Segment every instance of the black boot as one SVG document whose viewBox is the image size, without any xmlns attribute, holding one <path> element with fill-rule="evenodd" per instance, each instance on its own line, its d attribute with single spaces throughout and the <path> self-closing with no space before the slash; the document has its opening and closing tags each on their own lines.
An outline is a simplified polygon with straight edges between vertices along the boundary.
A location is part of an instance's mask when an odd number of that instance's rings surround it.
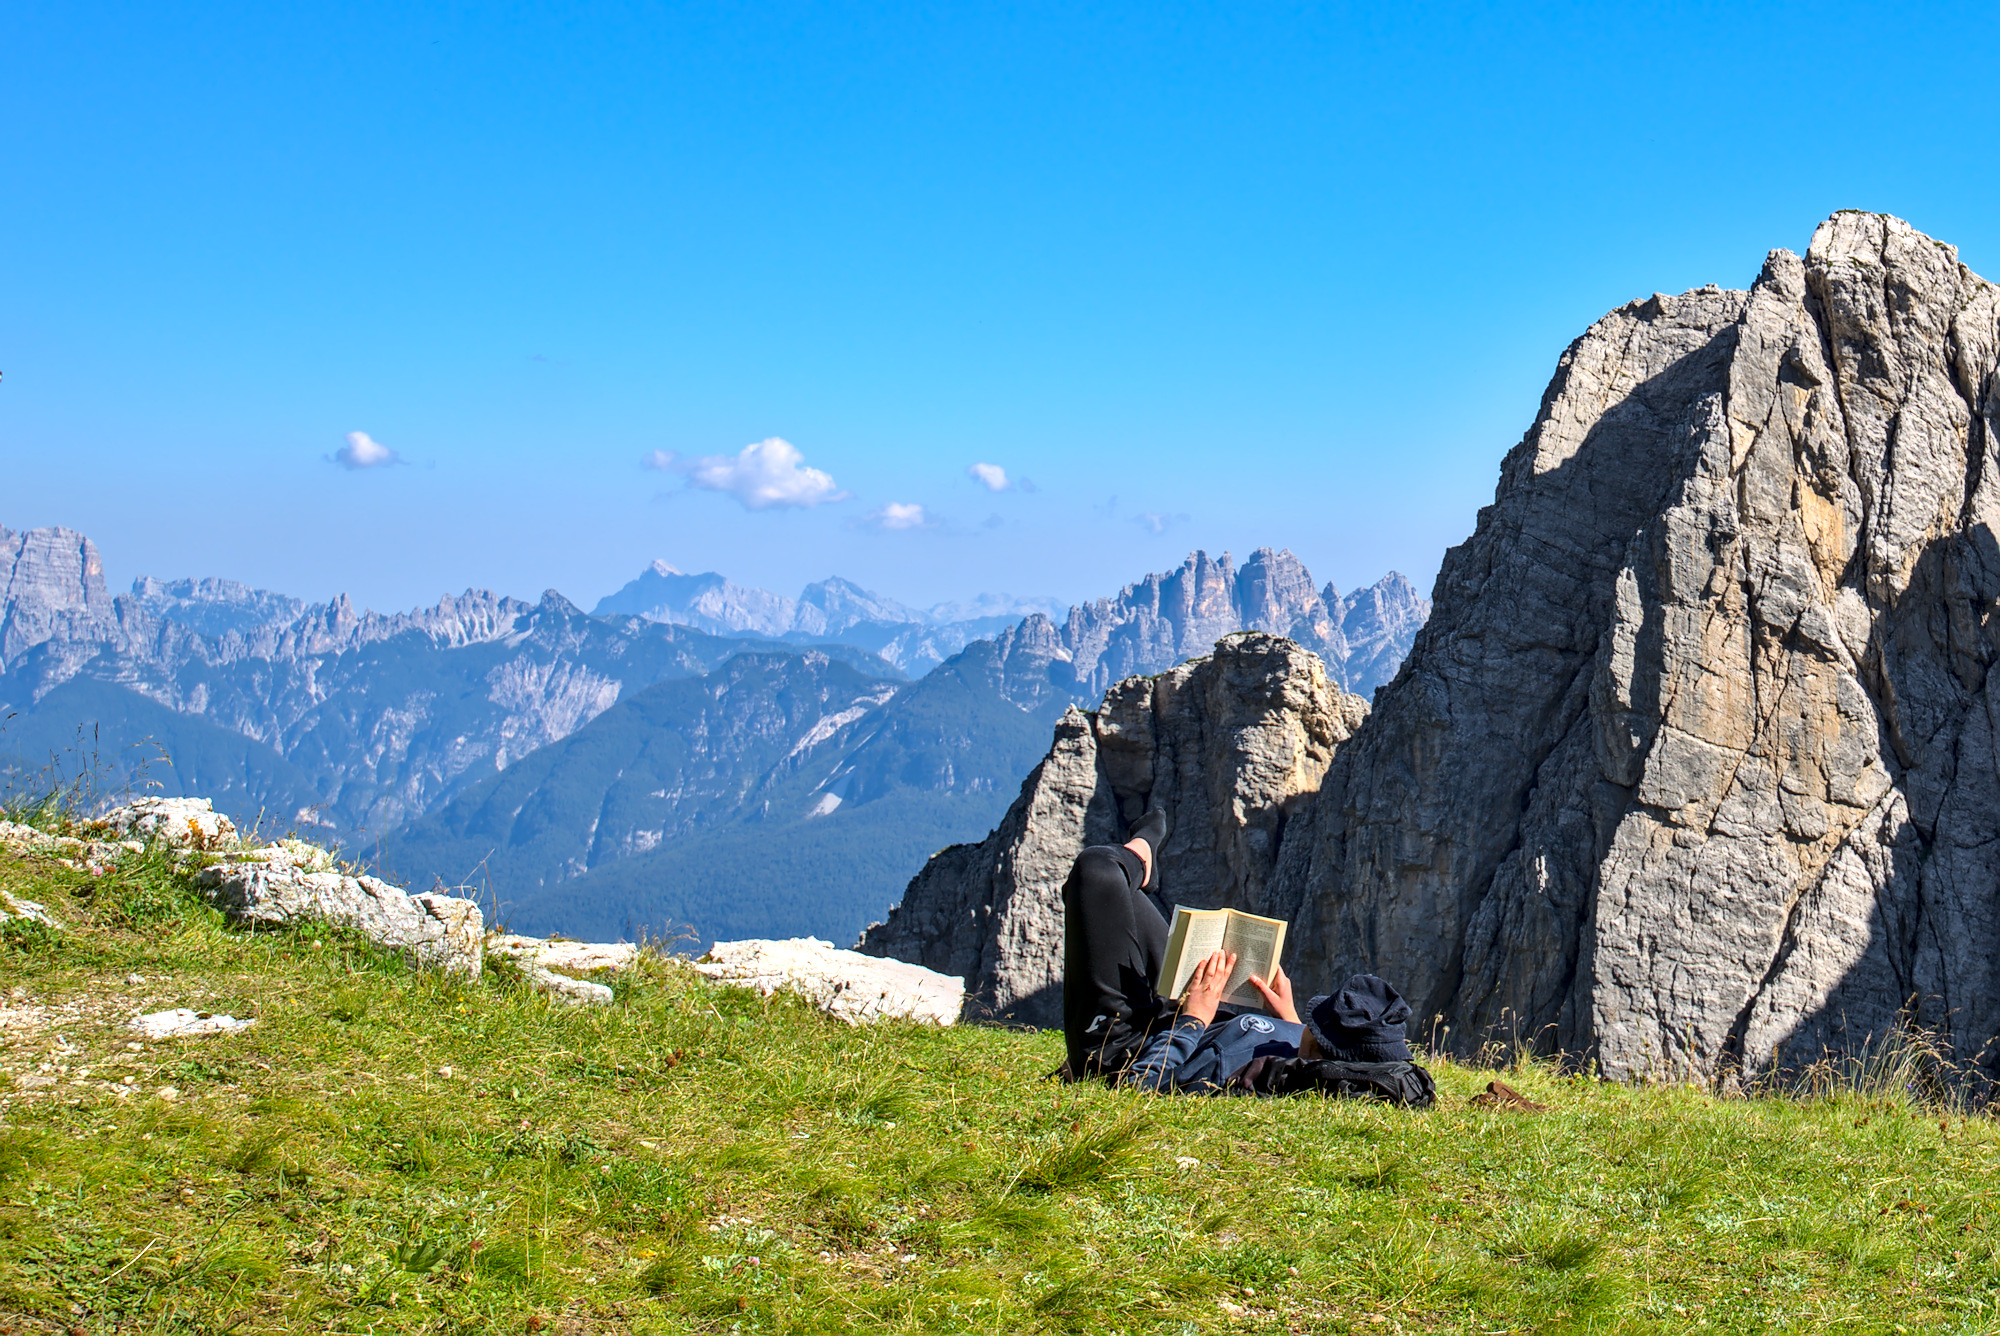
<svg viewBox="0 0 2000 1336">
<path fill-rule="evenodd" d="M 1157 883 L 1160 850 L 1169 833 L 1169 823 L 1164 811 L 1156 808 L 1146 813 L 1130 831 L 1129 839 L 1146 841 L 1150 854 L 1148 876 L 1141 890 L 1151 891 Z"/>
</svg>

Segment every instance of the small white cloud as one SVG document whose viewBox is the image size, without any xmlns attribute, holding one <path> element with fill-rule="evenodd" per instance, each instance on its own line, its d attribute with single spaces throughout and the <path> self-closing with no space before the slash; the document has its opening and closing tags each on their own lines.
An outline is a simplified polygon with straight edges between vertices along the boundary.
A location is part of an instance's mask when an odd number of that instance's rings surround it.
<svg viewBox="0 0 2000 1336">
<path fill-rule="evenodd" d="M 731 494 L 748 509 L 808 508 L 845 499 L 851 494 L 839 489 L 829 473 L 803 465 L 803 455 L 792 443 L 773 437 L 747 446 L 736 456 L 716 455 L 683 461 L 669 452 L 653 451 L 642 462 L 648 467 L 685 473 L 689 486 Z"/>
<path fill-rule="evenodd" d="M 404 462 L 396 452 L 376 441 L 364 431 L 346 432 L 345 444 L 330 457 L 331 461 L 349 470 L 359 470 L 400 464 Z"/>
<path fill-rule="evenodd" d="M 1010 485 L 1005 469 L 998 465 L 982 462 L 978 462 L 969 466 L 965 472 L 991 491 L 998 492 L 1006 490 Z"/>
<path fill-rule="evenodd" d="M 932 523 L 921 504 L 889 502 L 867 517 L 869 523 L 880 530 L 891 531 L 909 530 L 929 527 Z"/>
<path fill-rule="evenodd" d="M 1185 513 L 1169 515 L 1148 511 L 1132 517 L 1132 522 L 1156 535 L 1163 533 L 1179 524 L 1188 522 L 1192 516 Z"/>
<path fill-rule="evenodd" d="M 656 471 L 672 471 L 679 459 L 675 452 L 655 449 L 641 457 L 641 467 Z"/>
</svg>

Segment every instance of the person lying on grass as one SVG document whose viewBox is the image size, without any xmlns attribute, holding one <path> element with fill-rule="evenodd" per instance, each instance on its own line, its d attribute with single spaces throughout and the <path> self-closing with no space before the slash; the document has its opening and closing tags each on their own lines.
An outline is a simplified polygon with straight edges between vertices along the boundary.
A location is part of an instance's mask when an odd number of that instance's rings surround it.
<svg viewBox="0 0 2000 1336">
<path fill-rule="evenodd" d="M 1371 975 L 1356 975 L 1335 993 L 1313 997 L 1300 1017 L 1290 979 L 1277 967 L 1271 980 L 1250 977 L 1271 1015 L 1247 1012 L 1217 1019 L 1237 957 L 1217 951 L 1197 966 L 1176 1011 L 1154 991 L 1168 941 L 1167 923 L 1147 893 L 1155 884 L 1154 852 L 1168 834 L 1165 814 L 1155 810 L 1142 819 L 1124 846 L 1091 846 L 1080 853 L 1064 886 L 1065 929 L 1063 999 L 1067 1059 L 1063 1071 L 1066 1080 L 1100 1079 L 1153 1091 L 1272 1094 L 1315 1088 L 1338 1094 L 1369 1094 L 1403 1103 L 1428 1104 L 1429 1075 L 1413 1065 L 1403 1029 L 1411 1009 L 1388 983 Z"/>
</svg>

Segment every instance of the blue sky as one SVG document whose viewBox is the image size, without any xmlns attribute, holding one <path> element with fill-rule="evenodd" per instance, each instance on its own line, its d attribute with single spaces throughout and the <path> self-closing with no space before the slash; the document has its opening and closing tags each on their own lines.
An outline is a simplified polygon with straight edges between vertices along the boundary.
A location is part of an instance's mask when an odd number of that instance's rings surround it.
<svg viewBox="0 0 2000 1336">
<path fill-rule="evenodd" d="M 10 7 L 0 89 L 0 525 L 70 524 L 97 538 L 112 576 L 216 574 L 317 598 L 345 589 L 373 607 L 407 607 L 474 584 L 532 597 L 552 585 L 587 606 L 654 557 L 786 591 L 832 572 L 919 604 L 991 590 L 1085 598 L 1187 553 L 1287 545 L 1344 589 L 1398 567 L 1428 587 L 1444 548 L 1466 536 L 1565 345 L 1606 309 L 1656 290 L 1749 283 L 1769 247 L 1804 248 L 1817 221 L 1843 206 L 1893 211 L 2000 275 L 1996 99 L 1980 63 L 2000 35 L 1992 6 L 734 6 L 114 5 L 31 2 Z M 399 462 L 342 468 L 350 433 Z M 1000 492 L 967 473 L 980 462 L 1006 470 Z"/>
</svg>

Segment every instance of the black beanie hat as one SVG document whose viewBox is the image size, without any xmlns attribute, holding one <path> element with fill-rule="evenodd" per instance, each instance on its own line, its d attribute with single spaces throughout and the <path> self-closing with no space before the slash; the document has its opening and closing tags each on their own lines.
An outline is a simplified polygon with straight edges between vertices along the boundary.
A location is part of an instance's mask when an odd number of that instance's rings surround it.
<svg viewBox="0 0 2000 1336">
<path fill-rule="evenodd" d="M 1352 1062 L 1411 1061 L 1404 1024 L 1413 1012 L 1410 1006 L 1390 984 L 1376 976 L 1364 974 L 1350 977 L 1337 993 L 1315 996 L 1308 1001 L 1304 1023 L 1328 1058 Z"/>
</svg>

